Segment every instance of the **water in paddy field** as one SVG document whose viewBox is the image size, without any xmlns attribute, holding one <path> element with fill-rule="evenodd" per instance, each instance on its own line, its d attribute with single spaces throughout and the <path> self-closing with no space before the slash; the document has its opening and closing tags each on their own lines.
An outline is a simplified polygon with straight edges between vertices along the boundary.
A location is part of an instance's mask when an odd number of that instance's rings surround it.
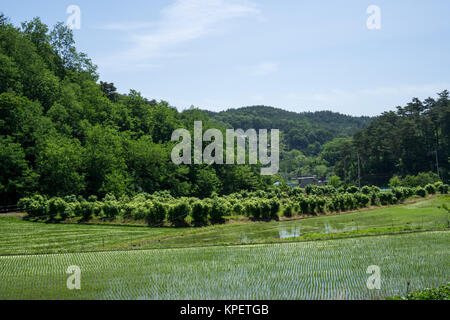
<svg viewBox="0 0 450 320">
<path fill-rule="evenodd" d="M 247 243 L 248 241 L 248 237 L 246 236 L 241 236 L 240 242 L 241 241 L 243 243 Z"/>
<path fill-rule="evenodd" d="M 292 238 L 299 237 L 300 235 L 300 229 L 298 228 L 292 228 L 290 232 L 284 229 L 279 231 L 279 238 L 282 239 Z"/>
<path fill-rule="evenodd" d="M 327 222 L 324 226 L 324 232 L 328 234 L 331 233 L 335 233 L 352 231 L 356 230 L 356 227 L 353 226 L 349 227 L 345 227 L 345 226 L 341 228 L 335 227 L 334 227 L 328 223 Z"/>
</svg>

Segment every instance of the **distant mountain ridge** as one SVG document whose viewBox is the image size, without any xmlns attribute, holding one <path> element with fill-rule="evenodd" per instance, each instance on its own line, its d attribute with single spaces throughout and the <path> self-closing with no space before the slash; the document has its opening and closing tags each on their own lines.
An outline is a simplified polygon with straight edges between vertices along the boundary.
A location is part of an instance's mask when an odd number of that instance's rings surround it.
<svg viewBox="0 0 450 320">
<path fill-rule="evenodd" d="M 335 138 L 352 136 L 357 131 L 364 128 L 368 125 L 372 118 L 367 116 L 351 116 L 329 111 L 303 112 L 299 113 L 268 106 L 250 106 L 218 112 L 208 111 L 204 111 L 214 120 L 228 127 L 247 129 L 251 128 L 258 129 L 280 129 L 284 137 L 284 142 L 288 150 L 296 149 L 301 150 L 306 154 L 314 155 L 320 152 L 321 145 Z"/>
</svg>

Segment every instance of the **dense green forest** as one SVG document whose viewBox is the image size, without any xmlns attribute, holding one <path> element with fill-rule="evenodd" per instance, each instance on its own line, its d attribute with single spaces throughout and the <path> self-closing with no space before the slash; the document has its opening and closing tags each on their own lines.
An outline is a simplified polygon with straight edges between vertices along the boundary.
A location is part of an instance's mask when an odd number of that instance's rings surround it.
<svg viewBox="0 0 450 320">
<path fill-rule="evenodd" d="M 446 182 L 449 178 L 450 120 L 450 103 L 448 90 L 437 94 L 437 99 L 429 98 L 423 101 L 415 98 L 404 107 L 398 106 L 396 111 L 386 112 L 376 118 L 362 117 L 353 117 L 328 111 L 296 113 L 265 106 L 258 106 L 233 109 L 217 113 L 207 112 L 212 118 L 226 127 L 243 128 L 280 128 L 282 135 L 280 170 L 286 179 L 313 174 L 320 176 L 338 175 L 347 184 L 358 184 L 358 155 L 360 164 L 361 184 L 387 185 L 390 178 L 395 175 L 403 176 L 416 174 L 420 172 L 436 172 L 439 167 L 439 177 Z"/>
<path fill-rule="evenodd" d="M 243 108 L 216 113 L 193 108 L 180 112 L 165 101 L 150 100 L 133 90 L 126 94 L 118 93 L 113 83 L 100 81 L 96 67 L 86 54 L 77 51 L 71 30 L 61 22 L 50 28 L 38 18 L 22 23 L 20 27 L 13 26 L 5 15 L 0 15 L 0 204 L 16 203 L 19 198 L 36 192 L 52 196 L 64 196 L 72 194 L 104 196 L 109 193 L 118 196 L 143 192 L 151 193 L 168 189 L 173 196 L 186 196 L 207 197 L 214 193 L 229 194 L 242 190 L 267 190 L 275 181 L 300 175 L 315 174 L 322 176 L 338 175 L 347 184 L 357 184 L 357 160 L 359 154 L 362 182 L 383 185 L 394 175 L 415 174 L 422 171 L 436 171 L 436 158 L 439 164 L 441 179 L 448 180 L 449 172 L 448 155 L 449 145 L 450 103 L 447 91 L 440 93 L 436 100 L 430 98 L 422 102 L 416 99 L 396 112 L 387 112 L 376 118 L 346 116 L 328 111 L 309 113 L 296 113 L 263 106 Z M 226 127 L 263 129 L 281 128 L 280 176 L 260 176 L 258 166 L 238 165 L 234 166 L 206 165 L 179 166 L 172 163 L 170 155 L 174 142 L 170 141 L 172 132 L 179 127 L 193 131 L 193 122 L 202 120 L 204 130 L 215 127 L 223 131 Z"/>
<path fill-rule="evenodd" d="M 324 176 L 334 174 L 333 169 L 320 154 L 325 144 L 335 139 L 351 137 L 354 133 L 367 126 L 371 119 L 370 117 L 355 117 L 329 111 L 309 112 L 296 113 L 268 106 L 252 106 L 215 113 L 216 112 L 205 111 L 210 117 L 225 127 L 249 129 L 247 128 L 262 129 L 281 129 L 280 160 L 280 172 L 286 180 L 301 176 L 312 175 Z"/>
<path fill-rule="evenodd" d="M 179 127 L 193 129 L 193 120 L 202 120 L 204 129 L 215 126 L 206 115 L 198 110 L 191 110 L 181 113 L 164 101 L 148 100 L 132 89 L 128 94 L 119 94 L 112 83 L 98 82 L 99 76 L 94 65 L 86 54 L 78 52 L 75 47 L 72 31 L 60 22 L 51 30 L 37 18 L 22 24 L 20 28 L 14 27 L 3 14 L 0 20 L 0 203 L 15 203 L 20 197 L 35 192 L 51 195 L 64 195 L 73 194 L 105 196 L 108 192 L 118 196 L 125 193 L 150 192 L 169 189 L 174 196 L 190 195 L 207 196 L 213 192 L 229 193 L 243 189 L 256 190 L 272 184 L 273 177 L 260 177 L 258 168 L 247 166 L 177 166 L 171 162 L 170 154 L 174 143 L 170 141 L 172 132 Z"/>
<path fill-rule="evenodd" d="M 266 106 L 252 106 L 215 113 L 216 112 L 207 112 L 212 118 L 220 122 L 225 126 L 229 126 L 235 128 L 278 129 L 282 130 L 284 146 L 286 150 L 290 150 L 294 149 L 301 150 L 306 156 L 316 156 L 321 150 L 321 146 L 325 143 L 335 138 L 352 136 L 358 130 L 366 127 L 370 120 L 370 117 L 355 117 L 341 114 L 329 111 L 309 112 L 297 113 Z"/>
</svg>

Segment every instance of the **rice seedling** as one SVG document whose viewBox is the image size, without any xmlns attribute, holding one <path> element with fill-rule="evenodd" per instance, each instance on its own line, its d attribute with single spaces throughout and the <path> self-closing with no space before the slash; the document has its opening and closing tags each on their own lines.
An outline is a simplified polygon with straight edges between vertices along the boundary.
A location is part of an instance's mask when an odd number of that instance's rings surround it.
<svg viewBox="0 0 450 320">
<path fill-rule="evenodd" d="M 450 273 L 450 253 L 448 249 L 450 235 L 448 231 L 420 233 L 310 242 L 218 247 L 118 251 L 18 256 L 0 256 L 0 299 L 373 299 L 406 294 L 408 281 L 412 290 L 438 286 L 449 281 Z M 66 270 L 71 264 L 81 267 L 81 290 L 69 290 L 66 286 L 67 277 Z M 381 271 L 381 289 L 369 290 L 365 284 L 369 276 L 366 272 L 368 265 L 378 265 Z"/>
</svg>

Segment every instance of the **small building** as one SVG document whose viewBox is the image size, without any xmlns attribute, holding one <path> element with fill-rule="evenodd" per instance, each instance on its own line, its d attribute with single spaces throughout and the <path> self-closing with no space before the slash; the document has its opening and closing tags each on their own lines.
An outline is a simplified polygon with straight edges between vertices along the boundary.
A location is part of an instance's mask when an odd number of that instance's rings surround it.
<svg viewBox="0 0 450 320">
<path fill-rule="evenodd" d="M 314 175 L 310 176 L 300 177 L 296 179 L 298 182 L 299 187 L 302 188 L 306 187 L 306 186 L 311 184 L 321 186 L 323 186 L 327 184 L 327 180 L 324 178 L 318 178 L 317 176 Z"/>
<path fill-rule="evenodd" d="M 307 186 L 308 185 L 312 184 L 317 185 L 318 180 L 316 176 L 303 176 L 305 177 L 301 177 L 297 178 L 298 182 L 300 188 L 303 188 Z"/>
</svg>

